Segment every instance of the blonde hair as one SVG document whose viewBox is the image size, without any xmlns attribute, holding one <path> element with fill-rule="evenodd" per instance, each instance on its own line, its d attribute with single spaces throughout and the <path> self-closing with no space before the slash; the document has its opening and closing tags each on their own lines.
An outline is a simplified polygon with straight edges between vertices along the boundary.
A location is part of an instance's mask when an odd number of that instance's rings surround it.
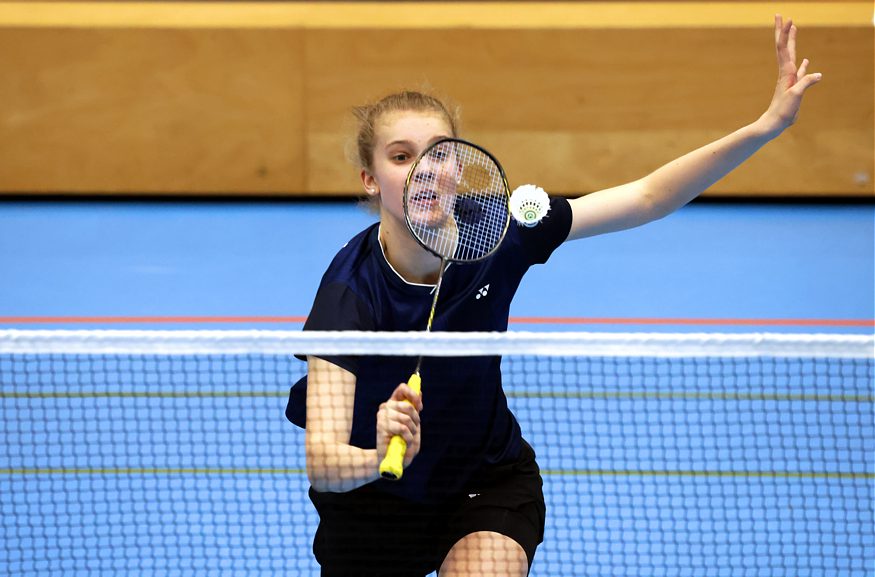
<svg viewBox="0 0 875 577">
<path fill-rule="evenodd" d="M 358 125 L 355 143 L 355 161 L 360 168 L 368 170 L 372 168 L 375 139 L 376 125 L 383 116 L 388 113 L 409 111 L 418 112 L 431 112 L 443 117 L 450 129 L 452 136 L 457 136 L 458 126 L 458 108 L 448 106 L 439 98 L 423 92 L 411 90 L 405 90 L 385 96 L 374 103 L 353 108 L 353 114 L 358 121 Z"/>
</svg>

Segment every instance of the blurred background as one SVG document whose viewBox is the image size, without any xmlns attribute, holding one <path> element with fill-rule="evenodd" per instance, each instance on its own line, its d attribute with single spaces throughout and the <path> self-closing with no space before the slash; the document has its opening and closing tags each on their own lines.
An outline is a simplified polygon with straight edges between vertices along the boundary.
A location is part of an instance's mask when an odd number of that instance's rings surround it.
<svg viewBox="0 0 875 577">
<path fill-rule="evenodd" d="M 532 271 L 515 302 L 513 324 L 530 328 L 613 329 L 826 330 L 871 332 L 875 321 L 875 218 L 873 118 L 873 2 L 823 0 L 810 2 L 10 2 L 0 1 L 0 271 L 0 324 L 256 324 L 301 325 L 327 263 L 345 241 L 376 218 L 356 206 L 362 185 L 346 153 L 355 131 L 351 108 L 402 88 L 427 89 L 461 107 L 462 135 L 491 149 L 506 167 L 511 187 L 535 182 L 553 194 L 574 196 L 637 179 L 670 160 L 755 120 L 767 107 L 776 81 L 773 30 L 775 12 L 794 19 L 799 28 L 799 61 L 806 56 L 825 79 L 807 94 L 798 123 L 688 207 L 649 227 L 561 247 L 555 265 Z"/>
</svg>

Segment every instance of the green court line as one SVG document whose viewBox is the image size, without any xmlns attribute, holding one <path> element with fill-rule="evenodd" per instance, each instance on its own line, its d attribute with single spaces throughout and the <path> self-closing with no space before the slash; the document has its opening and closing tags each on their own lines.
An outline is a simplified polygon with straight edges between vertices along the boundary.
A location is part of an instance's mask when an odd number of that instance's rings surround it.
<svg viewBox="0 0 875 577">
<path fill-rule="evenodd" d="M 648 392 L 644 391 L 588 392 L 547 392 L 515 392 L 507 393 L 507 397 L 518 398 L 586 399 L 598 400 L 605 399 L 626 399 L 639 400 L 646 399 L 669 400 L 709 400 L 732 401 L 742 400 L 751 401 L 797 401 L 830 402 L 875 403 L 875 395 L 840 395 L 796 394 L 731 393 L 707 392 L 703 393 L 687 392 Z"/>
<path fill-rule="evenodd" d="M 694 392 L 601 391 L 583 392 L 523 391 L 506 391 L 508 398 L 535 399 L 583 399 L 596 400 L 619 399 L 642 400 L 706 400 L 729 401 L 783 401 L 862 403 L 875 403 L 875 395 L 789 394 Z M 146 391 L 140 392 L 132 391 L 96 392 L 0 392 L 0 399 L 77 399 L 100 398 L 251 398 L 284 398 L 288 396 L 288 392 L 276 391 L 199 391 L 177 392 Z"/>
<path fill-rule="evenodd" d="M 875 473 L 825 472 L 738 471 L 676 470 L 619 470 L 601 469 L 563 470 L 547 469 L 540 472 L 545 476 L 566 477 L 597 477 L 601 476 L 622 477 L 677 477 L 722 478 L 793 479 L 862 480 L 875 480 Z M 187 475 L 207 476 L 238 475 L 305 475 L 306 470 L 298 468 L 124 468 L 25 468 L 23 469 L 0 469 L 0 475 L 8 476 L 87 475 L 154 476 Z"/>
<path fill-rule="evenodd" d="M 713 478 L 806 479 L 868 480 L 875 479 L 875 473 L 823 472 L 787 472 L 765 471 L 706 471 L 684 470 L 664 470 L 660 471 L 652 470 L 542 470 L 541 474 L 547 476 L 585 476 L 589 477 L 602 476 L 661 477 L 690 477 Z"/>
<path fill-rule="evenodd" d="M 284 469 L 280 468 L 138 468 L 27 468 L 23 469 L 0 469 L 0 475 L 21 476 L 66 475 L 128 475 L 132 476 L 145 475 L 233 475 L 302 475 L 307 473 L 304 469 L 296 468 Z"/>
<path fill-rule="evenodd" d="M 266 391 L 222 391 L 152 392 L 147 391 L 141 392 L 126 391 L 106 392 L 97 391 L 95 392 L 24 392 L 20 393 L 0 392 L 0 399 L 77 399 L 100 398 L 259 398 L 270 397 L 283 398 L 288 397 L 288 392 Z"/>
</svg>

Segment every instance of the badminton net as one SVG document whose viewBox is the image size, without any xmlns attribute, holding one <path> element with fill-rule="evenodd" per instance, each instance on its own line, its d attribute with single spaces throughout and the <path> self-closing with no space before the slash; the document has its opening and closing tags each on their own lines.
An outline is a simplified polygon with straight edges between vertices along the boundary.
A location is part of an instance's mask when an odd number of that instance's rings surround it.
<svg viewBox="0 0 875 577">
<path fill-rule="evenodd" d="M 873 502 L 875 438 L 873 337 L 849 335 L 509 333 L 342 333 L 263 331 L 28 331 L 0 330 L 0 518 L 0 565 L 10 575 L 319 575 L 310 549 L 317 518 L 308 499 L 302 432 L 283 417 L 289 387 L 307 371 L 298 355 L 374 355 L 446 357 L 500 355 L 504 389 L 525 438 L 536 449 L 548 509 L 546 534 L 531 571 L 534 576 L 598 575 L 861 576 L 875 565 Z"/>
</svg>

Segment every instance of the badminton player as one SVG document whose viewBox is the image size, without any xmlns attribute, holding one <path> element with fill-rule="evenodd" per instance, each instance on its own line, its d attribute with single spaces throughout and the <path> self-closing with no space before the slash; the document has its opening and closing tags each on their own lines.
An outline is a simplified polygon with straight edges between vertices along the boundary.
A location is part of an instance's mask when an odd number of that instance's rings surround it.
<svg viewBox="0 0 875 577">
<path fill-rule="evenodd" d="M 293 386 L 286 413 L 291 421 L 306 428 L 306 454 L 311 499 L 321 519 L 312 548 L 325 576 L 422 576 L 438 570 L 441 576 L 526 576 L 544 532 L 545 509 L 541 478 L 532 448 L 524 440 L 502 392 L 498 358 L 424 359 L 425 400 L 405 383 L 413 367 L 409 357 L 308 357 L 308 376 Z M 774 27 L 780 79 L 768 109 L 755 122 L 669 163 L 639 180 L 571 200 L 551 198 L 547 214 L 533 227 L 511 225 L 500 248 L 485 261 L 446 269 L 433 329 L 449 331 L 506 331 L 511 298 L 530 266 L 545 262 L 564 241 L 630 228 L 664 217 L 699 195 L 794 123 L 805 91 L 821 79 L 819 74 L 807 74 L 807 59 L 797 67 L 795 55 L 796 27 L 777 16 Z M 360 125 L 357 146 L 362 188 L 379 210 L 380 221 L 356 235 L 337 254 L 322 279 L 304 330 L 422 331 L 426 325 L 434 286 L 442 262 L 417 244 L 406 225 L 401 199 L 407 174 L 418 154 L 438 138 L 458 136 L 455 112 L 434 96 L 404 91 L 355 110 Z M 401 481 L 381 480 L 378 469 L 390 438 L 399 434 L 408 444 Z"/>
</svg>

